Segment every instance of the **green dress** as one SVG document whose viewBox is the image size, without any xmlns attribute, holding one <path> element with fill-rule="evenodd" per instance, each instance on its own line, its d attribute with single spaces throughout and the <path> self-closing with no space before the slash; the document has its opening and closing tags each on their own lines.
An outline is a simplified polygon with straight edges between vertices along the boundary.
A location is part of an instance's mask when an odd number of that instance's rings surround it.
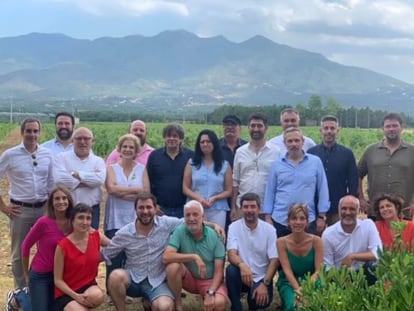
<svg viewBox="0 0 414 311">
<path fill-rule="evenodd" d="M 313 274 L 315 270 L 315 250 L 313 246 L 305 256 L 297 256 L 290 252 L 288 248 L 286 249 L 288 258 L 290 263 L 291 269 L 297 281 L 300 283 L 300 280 L 304 278 L 308 273 Z M 281 269 L 276 285 L 277 285 L 282 304 L 282 310 L 287 311 L 293 311 L 297 310 L 295 303 L 295 295 L 294 290 L 287 279 L 283 271 Z"/>
</svg>

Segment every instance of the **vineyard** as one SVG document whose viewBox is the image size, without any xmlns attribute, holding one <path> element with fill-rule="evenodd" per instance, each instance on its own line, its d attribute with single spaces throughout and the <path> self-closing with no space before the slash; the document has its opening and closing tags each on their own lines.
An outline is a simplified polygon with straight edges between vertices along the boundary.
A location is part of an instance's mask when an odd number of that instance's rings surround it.
<svg viewBox="0 0 414 311">
<path fill-rule="evenodd" d="M 78 125 L 90 128 L 93 132 L 95 137 L 94 152 L 98 155 L 105 158 L 115 147 L 119 137 L 127 132 L 129 127 L 129 123 L 113 122 L 86 122 Z M 342 128 L 340 131 L 338 141 L 353 150 L 357 159 L 359 159 L 366 146 L 380 140 L 383 132 L 379 129 L 364 129 Z M 222 135 L 222 129 L 221 125 L 202 124 L 183 124 L 185 135 L 184 145 L 192 149 L 194 148 L 195 141 L 198 134 L 202 129 L 207 128 L 214 130 L 220 138 Z M 152 146 L 156 148 L 163 146 L 162 131 L 165 124 L 161 123 L 147 123 L 148 133 L 147 142 Z M 42 142 L 55 137 L 54 123 L 43 124 L 42 135 L 40 141 Z M 302 127 L 304 134 L 312 138 L 315 142 L 319 143 L 321 139 L 318 127 Z M 17 124 L 0 123 L 0 143 L 10 131 L 18 126 Z M 268 139 L 280 134 L 282 130 L 279 126 L 272 126 L 268 129 L 267 136 Z M 404 139 L 409 142 L 414 142 L 414 130 L 404 130 Z M 242 137 L 249 141 L 249 136 L 245 125 L 242 129 Z"/>
</svg>

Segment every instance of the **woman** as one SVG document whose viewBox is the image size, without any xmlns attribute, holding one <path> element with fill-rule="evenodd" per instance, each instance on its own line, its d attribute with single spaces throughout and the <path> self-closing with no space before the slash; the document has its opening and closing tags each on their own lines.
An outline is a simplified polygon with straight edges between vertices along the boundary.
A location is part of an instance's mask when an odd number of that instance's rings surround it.
<svg viewBox="0 0 414 311">
<path fill-rule="evenodd" d="M 139 146 L 140 142 L 136 136 L 131 134 L 125 134 L 118 139 L 117 150 L 121 156 L 118 162 L 108 166 L 107 171 L 106 187 L 108 194 L 106 204 L 104 225 L 105 235 L 111 239 L 120 228 L 135 220 L 136 216 L 134 205 L 134 201 L 137 194 L 141 192 L 149 192 L 149 180 L 147 172 L 144 165 L 134 162 L 139 150 Z M 112 265 L 106 267 L 106 282 L 113 269 L 122 268 L 126 258 L 124 252 L 122 252 L 112 259 Z"/>
<path fill-rule="evenodd" d="M 100 247 L 108 245 L 110 240 L 98 231 L 91 228 L 93 208 L 80 202 L 73 210 L 70 219 L 73 231 L 66 237 L 59 242 L 55 252 L 54 265 L 54 275 L 56 306 L 56 310 L 63 311 L 70 311 L 75 310 L 79 311 L 86 310 L 99 306 L 104 300 L 104 295 L 102 289 L 98 287 L 96 280 L 100 258 Z"/>
<path fill-rule="evenodd" d="M 57 187 L 50 194 L 46 204 L 47 208 L 46 215 L 39 218 L 26 236 L 22 244 L 22 258 L 23 270 L 29 289 L 31 296 L 31 305 L 37 310 L 54 311 L 54 290 L 53 267 L 54 255 L 57 243 L 67 235 L 71 230 L 69 218 L 73 207 L 73 200 L 69 190 L 62 187 Z M 30 266 L 29 272 L 29 260 L 31 248 L 36 244 L 37 249 Z"/>
<path fill-rule="evenodd" d="M 209 221 L 217 224 L 224 228 L 226 220 L 226 211 L 230 210 L 227 200 L 232 194 L 232 174 L 230 166 L 228 162 L 224 160 L 217 136 L 213 131 L 206 129 L 199 133 L 196 141 L 194 157 L 190 159 L 185 168 L 183 182 L 183 192 L 190 200 L 193 199 L 198 201 L 202 204 L 204 209 L 205 219 Z"/>
<path fill-rule="evenodd" d="M 305 204 L 295 204 L 289 209 L 288 216 L 288 225 L 292 233 L 277 240 L 277 246 L 280 262 L 283 270 L 279 272 L 279 277 L 277 281 L 277 285 L 282 303 L 282 309 L 285 311 L 292 311 L 297 309 L 296 306 L 300 304 L 301 296 L 301 288 L 300 281 L 309 274 L 312 280 L 317 281 L 320 268 L 323 262 L 323 246 L 321 238 L 315 235 L 307 233 L 306 230 L 309 224 L 309 213 Z"/>
<path fill-rule="evenodd" d="M 382 242 L 385 248 L 389 250 L 393 245 L 397 233 L 392 226 L 392 222 L 405 222 L 405 227 L 402 232 L 401 238 L 403 242 L 401 246 L 405 249 L 414 250 L 414 222 L 401 219 L 400 215 L 405 204 L 404 199 L 400 196 L 396 194 L 381 194 L 374 200 L 374 210 L 377 215 L 377 221 L 375 222 Z"/>
</svg>

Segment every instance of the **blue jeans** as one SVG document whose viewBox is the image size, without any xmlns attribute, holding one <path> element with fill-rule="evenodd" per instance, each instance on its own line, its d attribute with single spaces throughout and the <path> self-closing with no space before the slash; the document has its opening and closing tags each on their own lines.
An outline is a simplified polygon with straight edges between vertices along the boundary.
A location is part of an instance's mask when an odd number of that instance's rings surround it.
<svg viewBox="0 0 414 311">
<path fill-rule="evenodd" d="M 273 219 L 272 219 L 274 227 L 276 228 L 277 236 L 279 238 L 290 234 L 291 232 L 291 231 L 288 227 L 277 222 Z M 307 232 L 312 234 L 316 234 L 316 221 L 312 221 L 314 222 L 310 222 L 307 230 L 306 230 Z"/>
<path fill-rule="evenodd" d="M 106 265 L 106 285 L 107 293 L 109 293 L 108 290 L 108 281 L 110 273 L 114 270 L 119 268 L 123 268 L 125 264 L 126 259 L 126 255 L 125 252 L 120 252 L 116 257 L 112 258 L 111 259 L 112 265 Z M 107 230 L 104 232 L 106 237 L 107 237 L 111 240 L 115 235 L 115 233 L 120 229 L 110 229 L 112 230 Z"/>
<path fill-rule="evenodd" d="M 97 204 L 92 206 L 93 212 L 92 216 L 92 220 L 91 227 L 97 230 L 99 229 L 100 215 L 100 204 Z"/>
<path fill-rule="evenodd" d="M 55 310 L 54 299 L 54 283 L 53 272 L 40 273 L 30 270 L 29 273 L 29 287 L 31 298 L 32 305 L 36 310 L 53 311 Z"/>
<path fill-rule="evenodd" d="M 226 269 L 226 283 L 228 291 L 229 298 L 231 302 L 231 311 L 238 311 L 243 310 L 242 305 L 240 300 L 240 296 L 241 292 L 248 292 L 247 302 L 250 310 L 255 310 L 264 308 L 268 307 L 271 303 L 273 299 L 273 281 L 271 281 L 268 287 L 268 295 L 269 299 L 268 304 L 264 305 L 257 305 L 255 300 L 252 296 L 253 292 L 261 283 L 261 281 L 254 283 L 252 287 L 249 287 L 242 283 L 240 269 L 233 264 L 229 264 Z"/>
</svg>

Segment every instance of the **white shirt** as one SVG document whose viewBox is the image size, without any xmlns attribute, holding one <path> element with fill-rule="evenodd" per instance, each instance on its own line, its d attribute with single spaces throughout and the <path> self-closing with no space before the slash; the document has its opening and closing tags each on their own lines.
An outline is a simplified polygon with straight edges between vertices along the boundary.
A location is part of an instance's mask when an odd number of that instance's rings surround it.
<svg viewBox="0 0 414 311">
<path fill-rule="evenodd" d="M 327 268 L 335 267 L 340 268 L 342 262 L 349 253 L 361 253 L 371 251 L 378 260 L 378 250 L 382 249 L 382 243 L 376 227 L 373 221 L 369 219 L 361 220 L 357 218 L 357 223 L 355 228 L 352 233 L 348 233 L 344 232 L 340 221 L 336 222 L 334 225 L 330 226 L 323 232 L 322 237 L 324 248 L 324 261 Z M 354 261 L 352 264 L 352 268 L 357 269 L 366 262 Z"/>
<path fill-rule="evenodd" d="M 248 143 L 238 148 L 235 154 L 233 169 L 233 187 L 238 187 L 239 193 L 237 198 L 236 205 L 239 206 L 239 202 L 242 195 L 249 192 L 253 192 L 259 195 L 261 202 L 263 202 L 265 189 L 268 176 L 272 163 L 280 156 L 280 152 L 278 148 L 268 143 L 257 153 L 251 145 L 252 144 Z"/>
<path fill-rule="evenodd" d="M 75 151 L 69 151 L 58 154 L 54 159 L 54 164 L 53 173 L 56 185 L 66 187 L 71 190 L 74 201 L 75 204 L 82 203 L 92 206 L 100 203 L 102 199 L 102 185 L 104 184 L 106 176 L 106 167 L 103 159 L 95 155 L 91 151 L 88 157 L 82 160 L 76 156 Z M 80 177 L 80 181 L 71 175 L 73 171 L 77 171 Z M 82 182 L 85 186 L 78 187 Z"/>
<path fill-rule="evenodd" d="M 273 226 L 259 219 L 257 226 L 253 231 L 246 224 L 244 218 L 242 218 L 229 225 L 227 244 L 227 250 L 237 250 L 238 254 L 242 261 L 248 265 L 252 272 L 254 282 L 260 281 L 265 275 L 268 268 L 270 259 L 278 258 L 278 255 L 276 245 L 276 238 L 277 240 L 276 230 Z"/>
<path fill-rule="evenodd" d="M 73 150 L 73 144 L 71 143 L 65 147 L 65 146 L 60 143 L 56 138 L 54 138 L 41 144 L 42 147 L 49 149 L 52 153 L 53 156 L 55 156 L 60 153 Z"/>
<path fill-rule="evenodd" d="M 24 147 L 23 143 L 4 151 L 0 158 L 0 180 L 6 173 L 10 184 L 9 197 L 15 200 L 27 203 L 33 203 L 47 200 L 49 194 L 52 190 L 54 185 L 53 180 L 52 167 L 53 163 L 51 151 L 38 145 L 35 152 L 31 153 Z"/>
<path fill-rule="evenodd" d="M 282 156 L 285 156 L 287 152 L 287 149 L 284 142 L 283 134 L 278 136 L 277 136 L 269 140 L 268 142 L 278 147 L 280 150 Z M 304 136 L 304 144 L 302 148 L 304 152 L 305 152 L 312 147 L 316 145 L 316 143 L 310 138 L 306 136 Z"/>
</svg>

